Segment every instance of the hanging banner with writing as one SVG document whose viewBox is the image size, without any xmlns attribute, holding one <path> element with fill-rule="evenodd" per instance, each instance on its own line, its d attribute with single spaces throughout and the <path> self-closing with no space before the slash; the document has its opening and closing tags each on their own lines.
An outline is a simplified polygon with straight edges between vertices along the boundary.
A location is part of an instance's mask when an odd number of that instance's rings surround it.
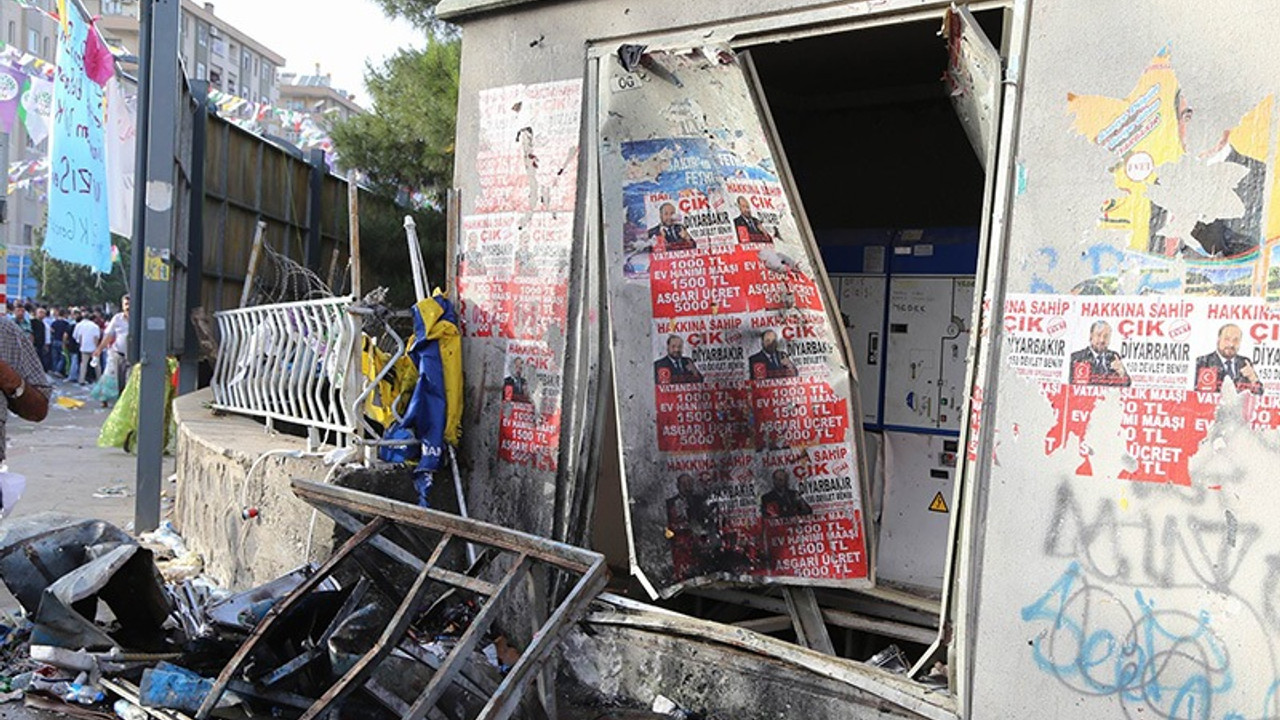
<svg viewBox="0 0 1280 720">
<path fill-rule="evenodd" d="M 634 571 L 653 595 L 670 596 L 684 587 L 722 581 L 844 587 L 866 586 L 870 575 L 852 410 L 853 382 L 823 293 L 813 250 L 787 197 L 743 70 L 730 52 L 650 53 L 645 69 L 628 74 L 614 56 L 601 74 L 601 175 L 619 419 Z"/>
<path fill-rule="evenodd" d="M 0 131 L 11 133 L 17 114 L 22 87 L 26 79 L 26 74 L 16 68 L 0 65 Z"/>
<path fill-rule="evenodd" d="M 48 138 L 52 116 L 54 85 L 52 81 L 40 77 L 28 76 L 24 79 L 18 114 L 32 142 L 36 144 L 42 143 Z"/>
<path fill-rule="evenodd" d="M 54 95 L 54 112 L 51 132 L 48 219 L 44 250 L 56 259 L 89 266 L 100 272 L 109 272 L 111 268 L 111 243 L 105 161 L 104 88 L 87 75 L 84 56 L 89 45 L 90 24 L 75 11 L 71 17 L 65 17 L 59 37 Z"/>
<path fill-rule="evenodd" d="M 110 229 L 113 234 L 128 238 L 132 236 L 136 155 L 136 96 L 127 94 L 123 84 L 117 77 L 108 81 L 106 115 L 107 122 L 106 163 L 107 167 Z"/>
</svg>

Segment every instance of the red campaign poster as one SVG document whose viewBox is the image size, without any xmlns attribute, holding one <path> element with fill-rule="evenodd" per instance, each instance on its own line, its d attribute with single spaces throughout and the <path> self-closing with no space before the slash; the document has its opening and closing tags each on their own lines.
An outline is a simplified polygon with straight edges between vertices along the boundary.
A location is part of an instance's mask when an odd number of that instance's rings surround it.
<svg viewBox="0 0 1280 720">
<path fill-rule="evenodd" d="M 764 560 L 759 572 L 763 574 L 786 573 L 808 578 L 841 579 L 866 575 L 867 561 L 860 509 L 851 507 L 860 492 L 849 448 L 841 444 L 811 447 L 805 452 L 768 453 L 762 458 L 767 485 L 759 500 Z"/>
<path fill-rule="evenodd" d="M 1136 388 L 1122 393 L 1123 418 L 1121 425 L 1127 452 L 1134 464 L 1133 470 L 1123 470 L 1118 477 L 1138 481 L 1161 482 L 1187 486 L 1191 484 L 1189 463 L 1208 434 L 1215 417 L 1219 400 L 1217 395 L 1192 391 Z"/>
<path fill-rule="evenodd" d="M 566 281 L 552 278 L 517 276 L 505 284 L 505 290 L 502 294 L 503 306 L 501 332 L 502 337 L 524 340 L 540 340 L 546 337 L 548 329 L 552 327 L 560 328 L 562 333 L 567 317 L 568 285 Z"/>
<path fill-rule="evenodd" d="M 750 394 L 755 446 L 758 450 L 775 450 L 842 443 L 849 428 L 847 404 L 826 382 L 819 380 L 760 379 L 752 381 Z"/>
<path fill-rule="evenodd" d="M 513 256 L 517 240 L 517 216 L 513 214 L 466 216 L 462 221 L 462 238 L 459 251 L 457 286 L 462 333 L 472 337 L 491 337 L 500 335 L 508 310 L 506 301 Z"/>
<path fill-rule="evenodd" d="M 822 513 L 804 517 L 767 517 L 762 521 L 768 556 L 766 574 L 784 573 L 807 578 L 840 579 L 866 576 L 867 572 L 865 541 L 860 532 L 862 522 L 860 510 L 854 510 L 852 516 L 836 513 Z"/>
<path fill-rule="evenodd" d="M 665 469 L 671 493 L 665 498 L 666 534 L 670 548 L 674 575 L 681 580 L 713 572 L 731 572 L 735 574 L 749 574 L 763 567 L 760 543 L 760 527 L 752 457 L 746 453 L 729 455 L 670 458 Z"/>
<path fill-rule="evenodd" d="M 861 513 L 850 507 L 860 492 L 849 448 L 841 445 L 780 453 L 745 452 L 668 458 L 664 469 L 669 495 L 665 498 L 666 534 L 676 581 L 714 573 L 760 577 L 784 573 L 808 578 L 847 579 L 867 574 L 865 540 L 861 535 Z"/>
<path fill-rule="evenodd" d="M 752 433 L 750 425 L 749 395 L 745 382 L 738 386 L 721 386 L 698 383 L 670 383 L 656 385 L 658 449 L 664 452 L 713 452 L 733 450 L 750 447 L 752 443 Z"/>
<path fill-rule="evenodd" d="M 460 275 L 456 281 L 459 298 L 460 329 L 465 337 L 495 337 L 501 334 L 507 310 L 502 303 L 506 296 L 508 280 L 483 276 L 464 277 Z"/>
<path fill-rule="evenodd" d="M 508 344 L 507 357 L 502 386 L 501 415 L 499 426 L 499 457 L 505 462 L 533 466 L 539 469 L 555 469 L 559 447 L 561 376 L 555 354 L 542 342 L 525 342 L 513 341 Z"/>
<path fill-rule="evenodd" d="M 750 314 L 744 337 L 748 337 L 747 354 L 748 377 L 753 380 L 769 380 L 794 377 L 813 378 L 829 378 L 828 357 L 837 350 L 824 313 L 818 312 L 805 312 L 797 311 L 784 314 Z"/>
<path fill-rule="evenodd" d="M 743 313 L 749 309 L 748 295 L 744 293 L 742 279 L 744 262 L 755 262 L 750 254 L 737 249 L 724 250 L 696 250 L 653 253 L 649 270 L 652 301 L 652 314 L 654 318 L 694 317 Z"/>
<path fill-rule="evenodd" d="M 770 245 L 781 239 L 779 227 L 782 213 L 785 209 L 785 200 L 782 187 L 779 183 L 763 180 L 731 178 L 725 180 L 725 192 L 733 198 L 733 226 L 735 238 L 739 243 L 747 245 Z"/>
<path fill-rule="evenodd" d="M 738 252 L 742 257 L 740 263 L 743 269 L 741 283 L 746 287 L 749 306 L 752 311 L 784 311 L 796 309 L 822 312 L 823 306 L 821 291 L 813 278 L 791 265 L 785 256 L 770 248 L 755 249 L 746 246 Z"/>
</svg>

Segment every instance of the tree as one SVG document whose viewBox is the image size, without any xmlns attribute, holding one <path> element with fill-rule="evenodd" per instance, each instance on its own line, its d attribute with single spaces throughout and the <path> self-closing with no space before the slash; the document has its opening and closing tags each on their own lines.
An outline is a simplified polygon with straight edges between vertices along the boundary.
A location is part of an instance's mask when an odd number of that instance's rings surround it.
<svg viewBox="0 0 1280 720">
<path fill-rule="evenodd" d="M 41 281 L 40 299 L 43 303 L 58 306 L 93 306 L 119 302 L 120 298 L 128 292 L 128 276 L 130 240 L 114 235 L 112 240 L 119 250 L 119 260 L 114 264 L 110 273 L 98 274 L 87 266 L 64 262 L 51 258 L 42 250 L 44 226 L 37 228 L 34 241 L 38 248 L 31 252 L 31 274 Z"/>
<path fill-rule="evenodd" d="M 441 39 L 428 32 L 426 47 L 422 50 L 401 49 L 380 67 L 368 67 L 365 82 L 376 107 L 372 114 L 356 116 L 336 124 L 331 133 L 343 165 L 361 169 L 372 187 L 392 193 L 405 187 L 432 192 L 438 201 L 441 190 L 449 185 L 453 170 L 460 55 L 460 40 Z M 422 0 L 379 0 L 385 5 L 427 4 Z"/>
<path fill-rule="evenodd" d="M 398 17 L 406 19 L 422 28 L 435 31 L 440 30 L 442 25 L 435 17 L 435 7 L 439 0 L 376 0 L 386 14 L 392 17 Z"/>
<path fill-rule="evenodd" d="M 445 216 L 432 208 L 409 210 L 395 204 L 394 199 L 384 196 L 362 195 L 359 206 L 361 247 L 362 286 L 366 291 L 378 286 L 388 287 L 387 306 L 394 308 L 411 307 L 415 301 L 415 293 L 408 254 L 404 224 L 406 214 L 413 215 L 428 278 L 434 287 L 444 287 L 445 249 Z"/>
</svg>

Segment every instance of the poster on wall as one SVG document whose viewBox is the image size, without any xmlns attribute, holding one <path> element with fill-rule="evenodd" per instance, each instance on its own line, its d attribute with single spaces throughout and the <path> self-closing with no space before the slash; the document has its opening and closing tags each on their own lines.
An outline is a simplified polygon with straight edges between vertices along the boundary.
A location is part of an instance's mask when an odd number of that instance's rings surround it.
<svg viewBox="0 0 1280 720">
<path fill-rule="evenodd" d="M 1007 297 L 1004 316 L 1006 366 L 1020 377 L 1037 383 L 1054 409 L 1054 421 L 1044 438 L 1045 453 L 1078 452 L 1081 459 L 1076 475 L 1093 476 L 1093 459 L 1087 438 L 1094 414 L 1102 403 L 1114 403 L 1120 410 L 1120 429 L 1129 463 L 1119 474 L 1120 479 L 1191 485 L 1189 463 L 1208 435 L 1224 395 L 1238 395 L 1245 422 L 1256 430 L 1280 428 L 1280 311 L 1247 298 L 1206 298 L 1179 296 L 1068 297 L 1020 294 Z"/>
<path fill-rule="evenodd" d="M 616 57 L 607 58 L 601 74 L 601 176 L 609 301 L 619 405 L 627 515 L 636 574 L 654 596 L 669 596 L 688 586 L 717 581 L 854 587 L 871 584 L 851 405 L 855 389 L 839 338 L 839 316 L 821 290 L 811 242 L 806 242 L 784 189 L 739 59 L 727 52 L 650 53 L 649 58 L 663 72 L 625 71 Z"/>
<path fill-rule="evenodd" d="M 582 93 L 581 80 L 492 88 L 479 93 L 478 147 L 474 162 L 477 182 L 470 213 L 462 217 L 456 257 L 456 280 L 461 328 L 468 341 L 466 376 L 472 416 L 466 454 L 493 483 L 504 484 L 505 492 L 477 494 L 471 498 L 475 514 L 547 536 L 553 533 L 551 509 L 543 488 L 553 484 L 560 467 L 562 395 L 568 327 Z"/>
</svg>

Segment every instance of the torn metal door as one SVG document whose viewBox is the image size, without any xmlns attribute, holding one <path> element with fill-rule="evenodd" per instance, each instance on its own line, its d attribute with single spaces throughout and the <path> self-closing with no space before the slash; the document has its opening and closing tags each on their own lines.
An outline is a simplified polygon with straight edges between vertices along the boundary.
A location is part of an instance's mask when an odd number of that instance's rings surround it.
<svg viewBox="0 0 1280 720">
<path fill-rule="evenodd" d="M 942 601 L 943 616 L 937 639 L 912 668 L 912 677 L 928 669 L 945 650 L 956 650 L 958 645 L 949 643 L 948 630 L 954 619 L 968 616 L 967 596 L 955 593 L 968 579 L 958 562 L 961 533 L 972 533 L 974 519 L 978 517 L 976 488 L 971 488 L 978 467 L 984 393 L 991 373 L 991 322 L 999 319 L 1001 284 L 1009 256 L 998 247 L 1007 214 L 1005 207 L 1014 181 L 1008 137 L 1001 138 L 1002 119 L 1005 123 L 1016 104 L 1005 105 L 1005 93 L 1015 91 L 1004 86 L 1005 61 L 966 7 L 953 7 L 945 11 L 941 35 L 948 49 L 948 65 L 943 77 L 958 116 L 985 171 L 984 194 L 979 241 L 979 254 L 973 292 L 973 330 L 968 345 L 964 387 L 969 390 L 963 408 L 958 445 L 963 455 L 951 494 Z M 948 666 L 966 672 L 964 646 L 948 658 Z M 1013 11 L 1014 24 L 1023 21 L 1026 3 L 1019 3 Z M 959 676 L 952 675 L 953 688 Z"/>
<path fill-rule="evenodd" d="M 632 569 L 653 595 L 670 596 L 686 586 L 717 580 L 862 588 L 872 584 L 863 510 L 864 489 L 857 439 L 856 386 L 828 282 L 796 198 L 789 196 L 785 165 L 771 147 L 762 101 L 754 95 L 742 60 L 723 48 L 647 53 L 633 45 L 602 58 L 599 76 L 600 169 L 607 289 Z"/>
<path fill-rule="evenodd" d="M 984 169 L 990 170 L 989 157 L 994 153 L 998 125 L 1002 67 L 1000 54 L 979 26 L 967 7 L 954 7 L 947 10 L 944 19 L 942 32 L 947 42 L 949 57 L 944 79 L 947 84 L 952 102 L 970 141 Z"/>
</svg>

